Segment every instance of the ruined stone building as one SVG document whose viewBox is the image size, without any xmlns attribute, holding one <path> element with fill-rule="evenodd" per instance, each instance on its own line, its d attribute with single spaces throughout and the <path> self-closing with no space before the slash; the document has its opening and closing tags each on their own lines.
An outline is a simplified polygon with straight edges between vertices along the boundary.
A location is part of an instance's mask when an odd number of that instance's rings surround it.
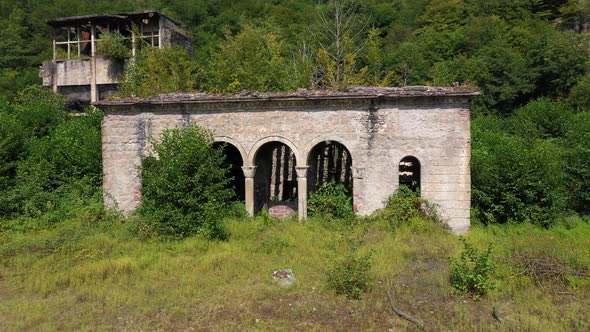
<svg viewBox="0 0 590 332">
<path fill-rule="evenodd" d="M 290 209 L 296 210 L 300 219 L 306 219 L 308 195 L 325 181 L 342 182 L 352 191 L 355 212 L 365 216 L 382 207 L 385 200 L 403 184 L 439 206 L 441 213 L 455 232 L 465 232 L 470 224 L 470 99 L 477 95 L 476 91 L 463 88 L 407 87 L 403 88 L 358 88 L 342 91 L 314 91 L 302 90 L 291 93 L 245 94 L 225 96 L 202 94 L 174 94 L 142 99 L 100 101 L 94 104 L 106 113 L 102 127 L 105 206 L 127 211 L 133 210 L 141 199 L 141 183 L 139 169 L 143 158 L 150 153 L 150 138 L 158 138 L 163 129 L 197 124 L 213 131 L 216 141 L 224 146 L 238 196 L 244 200 L 249 213 L 254 214 L 264 208 L 282 207 L 275 212 L 279 215 Z"/>
<path fill-rule="evenodd" d="M 116 59 L 105 57 L 98 51 L 101 41 L 101 34 L 108 32 L 118 32 L 124 37 L 131 57 L 135 56 L 137 51 L 144 45 L 161 48 L 177 45 L 191 49 L 192 42 L 187 33 L 181 28 L 181 24 L 173 19 L 157 11 L 141 11 L 130 13 L 66 17 L 51 20 L 47 23 L 54 28 L 53 53 L 53 58 L 42 63 L 40 74 L 44 85 L 62 94 L 68 99 L 74 103 L 86 104 L 107 98 L 115 94 L 123 77 L 126 59 Z"/>
<path fill-rule="evenodd" d="M 145 11 L 124 14 L 69 17 L 48 21 L 56 32 L 53 48 L 53 60 L 44 61 L 41 72 L 44 85 L 78 103 L 92 102 L 106 113 L 102 127 L 104 187 L 105 206 L 127 211 L 135 209 L 141 198 L 141 182 L 139 170 L 143 158 L 150 154 L 151 142 L 159 137 L 164 129 L 197 124 L 211 130 L 217 143 L 223 146 L 237 195 L 251 216 L 266 208 L 275 216 L 286 216 L 296 211 L 301 221 L 307 217 L 307 196 L 325 182 L 342 183 L 352 194 L 355 212 L 364 216 L 384 206 L 384 201 L 403 184 L 441 207 L 440 211 L 455 232 L 465 232 L 470 223 L 470 99 L 479 94 L 475 91 L 463 88 L 407 87 L 403 88 L 352 88 L 345 91 L 312 91 L 304 90 L 288 93 L 222 95 L 194 94 L 174 94 L 142 99 L 107 100 L 117 91 L 126 61 L 104 58 L 97 51 L 102 33 L 116 31 L 123 35 L 133 57 L 142 44 L 161 48 L 172 45 L 181 45 L 190 49 L 191 42 L 178 22 L 156 11 Z"/>
</svg>

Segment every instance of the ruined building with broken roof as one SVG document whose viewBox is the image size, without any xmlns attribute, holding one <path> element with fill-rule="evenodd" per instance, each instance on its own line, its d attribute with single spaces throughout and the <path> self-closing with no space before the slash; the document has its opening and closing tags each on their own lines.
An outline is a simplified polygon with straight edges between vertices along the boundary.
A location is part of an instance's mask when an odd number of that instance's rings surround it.
<svg viewBox="0 0 590 332">
<path fill-rule="evenodd" d="M 105 100 L 115 89 L 119 79 L 94 53 L 95 35 L 99 29 L 118 29 L 136 22 L 142 26 L 141 35 L 130 38 L 148 38 L 154 46 L 161 47 L 176 40 L 185 41 L 177 31 L 178 23 L 156 12 L 143 12 L 130 14 L 67 18 L 49 22 L 66 34 L 67 59 L 55 59 L 43 65 L 44 84 L 71 98 L 85 97 L 103 110 L 102 139 L 104 202 L 107 207 L 130 211 L 137 207 L 141 198 L 140 166 L 143 158 L 150 153 L 152 138 L 157 139 L 164 129 L 197 124 L 211 130 L 217 143 L 223 145 L 237 195 L 243 201 L 249 214 L 253 215 L 266 208 L 272 216 L 282 217 L 297 213 L 301 221 L 307 217 L 307 197 L 322 184 L 331 181 L 343 183 L 352 193 L 355 212 L 360 215 L 367 215 L 382 207 L 386 199 L 403 184 L 439 206 L 439 210 L 454 232 L 465 232 L 470 226 L 470 99 L 479 94 L 471 89 L 422 87 L 386 88 L 357 87 L 342 91 L 301 91 L 284 93 L 221 95 L 199 94 L 173 94 L 141 99 Z M 85 50 L 90 42 L 90 58 L 68 60 L 73 52 L 79 55 Z M 77 71 L 83 75 L 71 75 Z"/>
<path fill-rule="evenodd" d="M 119 32 L 127 43 L 130 49 L 130 55 L 134 57 L 138 49 L 144 45 L 161 48 L 176 45 L 191 49 L 192 42 L 187 33 L 181 27 L 179 22 L 157 11 L 140 11 L 140 12 L 67 17 L 50 20 L 48 24 L 54 28 L 53 53 L 53 59 L 42 62 L 41 75 L 44 86 L 50 87 L 55 91 L 61 93 L 69 100 L 75 103 L 86 104 L 113 96 L 118 90 L 118 86 L 123 78 L 126 59 L 115 59 L 104 57 L 98 52 L 102 34 L 109 32 Z"/>
</svg>

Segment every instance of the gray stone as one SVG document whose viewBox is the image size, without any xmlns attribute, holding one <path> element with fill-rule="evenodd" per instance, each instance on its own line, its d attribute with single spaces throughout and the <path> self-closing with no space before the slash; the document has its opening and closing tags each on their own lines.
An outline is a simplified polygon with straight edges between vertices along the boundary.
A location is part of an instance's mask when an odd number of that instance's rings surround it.
<svg viewBox="0 0 590 332">
<path fill-rule="evenodd" d="M 292 269 L 281 269 L 283 270 L 278 270 L 273 272 L 272 274 L 272 278 L 276 281 L 277 281 L 279 285 L 284 286 L 289 286 L 293 285 L 295 281 L 295 277 L 293 272 Z"/>
</svg>

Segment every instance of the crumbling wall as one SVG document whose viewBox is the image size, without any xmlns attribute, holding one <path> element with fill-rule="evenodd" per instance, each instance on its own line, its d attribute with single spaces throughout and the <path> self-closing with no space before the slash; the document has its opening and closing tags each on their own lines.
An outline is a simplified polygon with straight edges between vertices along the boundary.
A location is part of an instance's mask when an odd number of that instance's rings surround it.
<svg viewBox="0 0 590 332">
<path fill-rule="evenodd" d="M 286 102 L 282 100 L 216 102 L 150 103 L 125 104 L 107 103 L 101 106 L 105 112 L 103 127 L 104 192 L 106 205 L 128 211 L 136 207 L 141 194 L 138 166 L 150 150 L 149 137 L 157 138 L 163 129 L 195 123 L 210 129 L 219 137 L 230 138 L 247 156 L 243 166 L 255 166 L 255 153 L 268 142 L 282 142 L 291 149 L 297 167 L 307 166 L 308 155 L 314 146 L 327 140 L 337 141 L 346 147 L 352 158 L 353 198 L 356 210 L 363 215 L 369 214 L 383 206 L 383 201 L 397 189 L 399 182 L 399 161 L 406 156 L 415 156 L 421 163 L 421 190 L 423 197 L 437 204 L 453 230 L 464 233 L 469 226 L 470 192 L 470 138 L 468 98 L 421 97 L 385 100 L 361 99 L 318 101 L 303 100 Z"/>
</svg>

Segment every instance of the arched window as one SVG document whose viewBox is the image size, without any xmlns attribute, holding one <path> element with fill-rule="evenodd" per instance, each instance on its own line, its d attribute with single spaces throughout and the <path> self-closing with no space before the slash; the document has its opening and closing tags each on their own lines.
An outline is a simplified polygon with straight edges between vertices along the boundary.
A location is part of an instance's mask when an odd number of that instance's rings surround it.
<svg viewBox="0 0 590 332">
<path fill-rule="evenodd" d="M 421 168 L 420 163 L 418 159 L 412 156 L 407 156 L 402 158 L 399 164 L 399 184 L 400 186 L 404 185 L 414 192 L 420 194 L 421 184 Z"/>
<path fill-rule="evenodd" d="M 307 174 L 308 184 L 308 191 L 313 192 L 318 187 L 327 182 L 342 183 L 352 195 L 352 158 L 350 153 L 344 145 L 336 141 L 324 141 L 314 146 L 311 150 L 308 156 L 308 161 L 309 169 Z"/>
</svg>

